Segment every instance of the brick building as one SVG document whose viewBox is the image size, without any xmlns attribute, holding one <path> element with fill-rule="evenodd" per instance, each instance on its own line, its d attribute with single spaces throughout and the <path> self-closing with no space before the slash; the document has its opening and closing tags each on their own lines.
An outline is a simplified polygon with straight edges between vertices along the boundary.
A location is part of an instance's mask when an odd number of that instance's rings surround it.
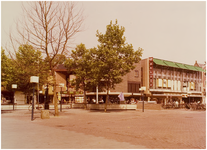
<svg viewBox="0 0 207 150">
<path fill-rule="evenodd" d="M 205 75 L 205 69 L 200 67 L 196 65 L 195 66 L 164 60 L 150 57 L 140 61 L 132 71 L 123 77 L 123 81 L 115 86 L 115 89 L 112 89 L 109 91 L 110 99 L 118 99 L 118 96 L 122 91 L 126 100 L 134 98 L 141 101 L 141 91 L 139 91 L 139 87 L 146 86 L 146 91 L 144 91 L 145 97 L 145 101 L 156 101 L 159 103 L 166 103 L 169 101 L 176 101 L 180 102 L 183 101 L 187 103 L 195 101 L 199 101 L 205 104 L 205 82 L 206 84 Z M 75 76 L 68 73 L 66 69 L 61 65 L 56 68 L 56 77 L 57 83 L 64 83 L 65 87 L 61 90 L 66 91 L 75 91 L 70 86 L 68 81 L 72 80 Z M 77 102 L 83 102 L 83 94 L 63 94 L 62 97 L 67 100 L 73 99 Z M 95 87 L 93 91 L 87 93 L 88 98 L 92 99 L 96 99 L 97 92 Z M 99 99 L 106 100 L 106 91 L 102 91 L 99 89 L 98 93 Z M 57 87 L 57 91 L 60 97 L 60 89 L 61 88 Z"/>
<path fill-rule="evenodd" d="M 141 73 L 143 77 L 142 82 L 141 80 L 141 85 L 146 87 L 146 89 L 145 93 L 149 101 L 150 100 L 155 99 L 156 101 L 165 103 L 169 101 L 176 101 L 180 102 L 183 101 L 186 103 L 195 101 L 199 101 L 205 103 L 203 99 L 203 90 L 204 90 L 202 82 L 206 79 L 202 77 L 202 73 L 205 72 L 201 67 L 184 64 L 165 60 L 150 57 L 146 59 L 145 59 L 140 62 L 141 64 Z"/>
<path fill-rule="evenodd" d="M 199 101 L 205 104 L 205 85 L 206 81 L 205 74 L 205 70 L 198 66 L 194 66 L 165 60 L 150 57 L 142 60 L 137 64 L 135 69 L 123 77 L 122 83 L 116 85 L 115 89 L 111 89 L 109 94 L 116 97 L 121 93 L 119 92 L 123 92 L 126 99 L 134 98 L 140 100 L 141 98 L 141 91 L 138 89 L 143 86 L 146 87 L 146 91 L 144 91 L 146 101 L 156 101 L 159 103 L 166 103 L 170 101 L 177 101 L 179 102 L 183 101 L 187 103 L 195 101 Z M 95 96 L 96 92 L 91 92 L 87 94 Z M 107 92 L 99 92 L 99 95 L 103 96 Z"/>
<path fill-rule="evenodd" d="M 201 67 L 204 71 L 202 73 L 202 87 L 203 89 L 202 88 L 203 101 L 207 102 L 206 101 L 206 62 L 203 64 L 196 63 L 198 62 L 196 61 L 194 65 L 194 66 Z"/>
<path fill-rule="evenodd" d="M 123 92 L 126 101 L 133 98 L 140 100 L 142 95 L 140 90 L 138 89 L 143 86 L 146 87 L 146 91 L 144 91 L 145 97 L 145 101 L 156 101 L 159 103 L 166 103 L 169 101 L 176 101 L 180 102 L 183 101 L 187 103 L 195 101 L 199 101 L 205 104 L 206 90 L 206 78 L 205 65 L 201 65 L 196 62 L 194 66 L 155 58 L 150 57 L 140 61 L 138 64 L 135 64 L 136 68 L 123 77 L 123 81 L 115 86 L 115 89 L 111 89 L 109 93 L 111 99 L 117 100 L 120 93 Z M 72 100 L 77 103 L 83 103 L 83 95 L 81 90 L 79 93 L 74 94 L 75 90 L 70 85 L 70 81 L 76 77 L 72 73 L 67 71 L 63 65 L 60 65 L 55 68 L 56 76 L 56 80 L 57 86 L 56 88 L 58 100 L 62 95 L 62 99 L 67 101 Z M 87 93 L 87 97 L 91 99 L 96 99 L 97 91 L 95 87 L 94 90 Z M 98 98 L 105 100 L 106 98 L 106 92 L 99 89 L 98 94 Z M 53 103 L 53 87 L 49 87 L 49 98 L 51 103 Z M 44 98 L 45 92 L 43 87 L 41 92 L 39 101 L 44 103 Z M 61 96 L 60 90 L 65 91 Z M 62 88 L 58 85 L 63 84 L 65 85 Z"/>
</svg>

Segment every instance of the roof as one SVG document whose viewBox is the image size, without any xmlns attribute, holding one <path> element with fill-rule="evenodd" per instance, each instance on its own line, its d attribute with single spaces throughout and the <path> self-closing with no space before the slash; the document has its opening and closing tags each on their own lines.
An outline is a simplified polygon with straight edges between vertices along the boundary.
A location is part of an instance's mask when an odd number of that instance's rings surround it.
<svg viewBox="0 0 207 150">
<path fill-rule="evenodd" d="M 206 70 L 206 63 L 204 64 L 198 64 L 197 68 L 198 67 L 200 67 L 204 70 Z"/>
<path fill-rule="evenodd" d="M 54 66 L 54 70 L 57 71 L 67 71 L 67 68 L 62 64 L 58 64 L 55 68 Z"/>
<path fill-rule="evenodd" d="M 161 59 L 153 58 L 153 62 L 158 65 L 170 67 L 176 68 L 189 70 L 196 71 L 205 72 L 205 70 L 204 70 L 200 67 L 189 65 L 175 62 L 163 60 Z"/>
</svg>

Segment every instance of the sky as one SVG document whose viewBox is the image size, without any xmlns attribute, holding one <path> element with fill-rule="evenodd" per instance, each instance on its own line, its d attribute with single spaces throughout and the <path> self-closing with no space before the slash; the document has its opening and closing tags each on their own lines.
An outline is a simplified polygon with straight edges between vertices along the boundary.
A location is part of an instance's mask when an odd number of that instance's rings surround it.
<svg viewBox="0 0 207 150">
<path fill-rule="evenodd" d="M 204 63 L 206 60 L 206 1 L 129 1 L 131 2 L 123 1 L 78 1 L 77 3 L 84 11 L 85 20 L 84 21 L 83 31 L 77 34 L 74 40 L 74 47 L 81 43 L 85 44 L 87 48 L 97 47 L 98 43 L 96 35 L 97 30 L 100 32 L 105 33 L 106 27 L 112 21 L 114 24 L 117 18 L 119 26 L 125 27 L 125 31 L 124 35 L 126 38 L 126 42 L 133 45 L 134 49 L 137 50 L 139 46 L 144 49 L 142 59 L 149 57 L 157 58 L 187 64 L 194 65 L 195 61 L 199 63 Z M 21 7 L 22 2 L 16 1 L 1 1 L 1 45 L 4 49 L 5 44 L 9 42 L 9 31 L 15 29 L 15 20 L 21 17 L 22 12 Z"/>
</svg>

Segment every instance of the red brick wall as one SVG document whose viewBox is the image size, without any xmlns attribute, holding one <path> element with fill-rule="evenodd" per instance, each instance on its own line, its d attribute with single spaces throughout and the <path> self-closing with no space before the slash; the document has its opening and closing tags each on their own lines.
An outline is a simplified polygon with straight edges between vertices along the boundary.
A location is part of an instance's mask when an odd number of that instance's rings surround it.
<svg viewBox="0 0 207 150">
<path fill-rule="evenodd" d="M 66 75 L 59 72 L 56 72 L 56 82 L 57 84 L 62 83 L 64 84 L 64 88 L 63 86 L 62 91 L 66 91 L 66 87 L 65 89 L 66 83 Z M 56 90 L 57 92 L 61 91 L 61 89 L 58 85 L 56 88 L 58 89 Z"/>
</svg>

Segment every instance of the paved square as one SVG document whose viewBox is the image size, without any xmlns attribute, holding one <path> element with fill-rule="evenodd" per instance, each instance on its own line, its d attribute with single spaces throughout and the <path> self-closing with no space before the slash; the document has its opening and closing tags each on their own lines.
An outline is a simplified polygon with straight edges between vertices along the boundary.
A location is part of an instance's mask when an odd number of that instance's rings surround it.
<svg viewBox="0 0 207 150">
<path fill-rule="evenodd" d="M 92 148 L 101 149 L 109 148 L 118 149 L 155 149 L 206 149 L 206 111 L 195 111 L 176 109 L 178 110 L 146 110 L 143 113 L 142 110 L 120 111 L 109 111 L 105 113 L 102 111 L 94 111 L 79 109 L 64 109 L 58 117 L 53 116 L 54 110 L 50 110 L 50 119 L 40 119 L 41 114 L 38 110 L 34 113 L 35 120 L 31 121 L 31 113 L 27 110 L 18 110 L 5 113 L 3 112 L 1 116 L 2 126 L 2 143 L 1 148 L 54 148 L 59 149 L 63 148 L 72 149 L 76 148 L 83 149 L 88 149 Z"/>
</svg>

